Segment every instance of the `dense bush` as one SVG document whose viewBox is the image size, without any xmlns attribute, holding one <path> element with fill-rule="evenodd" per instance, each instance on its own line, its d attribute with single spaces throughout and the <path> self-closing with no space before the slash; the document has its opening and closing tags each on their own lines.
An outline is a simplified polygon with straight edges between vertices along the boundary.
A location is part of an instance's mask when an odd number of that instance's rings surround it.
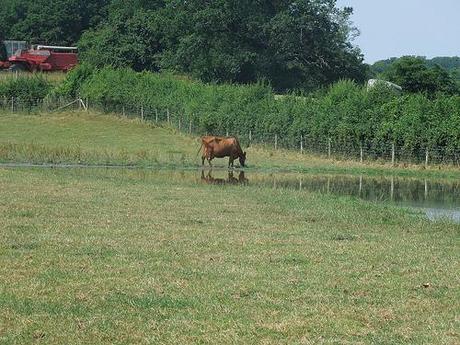
<svg viewBox="0 0 460 345">
<path fill-rule="evenodd" d="M 341 81 L 324 90 L 306 95 L 291 95 L 276 97 L 267 84 L 237 85 L 212 85 L 179 78 L 171 75 L 146 72 L 138 73 L 128 69 L 104 68 L 87 77 L 81 85 L 80 92 L 83 97 L 88 97 L 90 101 L 107 105 L 143 105 L 151 117 L 154 109 L 164 115 L 167 110 L 184 121 L 193 120 L 194 128 L 203 133 L 224 134 L 228 132 L 247 138 L 250 130 L 254 138 L 270 140 L 277 134 L 281 145 L 288 147 L 297 146 L 301 135 L 311 142 L 324 142 L 329 138 L 342 147 L 356 148 L 362 145 L 383 150 L 393 143 L 407 152 L 417 153 L 426 148 L 439 148 L 452 151 L 460 149 L 460 97 L 441 95 L 434 99 L 421 94 L 412 94 L 401 96 L 383 86 L 369 90 L 351 81 Z M 80 73 L 77 69 L 71 73 Z"/>
<path fill-rule="evenodd" d="M 47 80 L 40 75 L 36 75 L 34 76 L 20 76 L 16 78 L 6 78 L 0 81 L 0 98 L 9 99 L 13 97 L 23 104 L 35 104 L 44 99 L 51 90 L 52 86 Z"/>
<path fill-rule="evenodd" d="M 94 69 L 91 65 L 83 63 L 78 66 L 79 67 L 73 69 L 67 74 L 66 79 L 55 88 L 51 92 L 50 96 L 57 96 L 78 97 L 80 88 L 85 81 L 93 75 Z"/>
</svg>

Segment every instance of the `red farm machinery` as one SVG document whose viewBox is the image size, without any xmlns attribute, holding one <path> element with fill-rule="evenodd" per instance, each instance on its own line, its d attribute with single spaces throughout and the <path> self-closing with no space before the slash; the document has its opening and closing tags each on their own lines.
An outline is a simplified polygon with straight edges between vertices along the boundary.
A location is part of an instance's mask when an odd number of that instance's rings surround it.
<svg viewBox="0 0 460 345">
<path fill-rule="evenodd" d="M 7 61 L 0 61 L 0 68 L 6 68 L 13 71 L 17 70 L 21 70 L 33 72 L 38 71 L 67 71 L 74 67 L 78 62 L 77 47 L 52 46 L 42 45 L 33 45 L 28 49 L 25 41 L 4 41 L 7 55 Z"/>
</svg>

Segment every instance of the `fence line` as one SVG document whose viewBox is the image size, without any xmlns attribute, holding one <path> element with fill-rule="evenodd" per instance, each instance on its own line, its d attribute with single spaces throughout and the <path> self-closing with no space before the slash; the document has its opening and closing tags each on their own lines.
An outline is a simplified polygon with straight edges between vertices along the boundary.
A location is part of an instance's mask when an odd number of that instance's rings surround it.
<svg viewBox="0 0 460 345">
<path fill-rule="evenodd" d="M 199 135 L 227 135 L 237 136 L 243 146 L 262 145 L 278 150 L 283 149 L 297 151 L 301 154 L 309 153 L 319 155 L 328 158 L 350 159 L 357 160 L 363 163 L 367 161 L 380 161 L 389 162 L 393 165 L 400 163 L 414 163 L 423 165 L 427 167 L 434 164 L 448 164 L 460 166 L 460 149 L 446 147 L 420 147 L 415 150 L 398 146 L 396 142 L 382 143 L 353 143 L 341 141 L 336 138 L 320 138 L 310 137 L 301 133 L 296 136 L 277 133 L 259 133 L 250 128 L 243 132 L 243 125 L 237 132 L 233 132 L 226 126 L 222 126 L 225 130 L 218 130 L 206 127 L 194 117 L 188 116 L 182 112 L 175 112 L 168 108 L 162 109 L 141 104 L 117 103 L 104 103 L 92 101 L 88 98 L 66 99 L 60 97 L 40 99 L 22 98 L 10 98 L 2 97 L 0 101 L 0 110 L 16 113 L 51 112 L 67 109 L 88 111 L 90 109 L 107 113 L 112 113 L 129 118 L 137 118 L 141 120 L 171 126 L 184 133 Z"/>
</svg>

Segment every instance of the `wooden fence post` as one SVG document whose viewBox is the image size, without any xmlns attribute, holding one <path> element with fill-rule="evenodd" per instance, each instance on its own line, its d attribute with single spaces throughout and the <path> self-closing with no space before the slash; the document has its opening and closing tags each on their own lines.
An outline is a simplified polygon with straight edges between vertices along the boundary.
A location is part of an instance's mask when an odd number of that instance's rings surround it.
<svg viewBox="0 0 460 345">
<path fill-rule="evenodd" d="M 429 158 L 429 152 L 428 148 L 426 148 L 425 163 L 425 168 L 428 168 Z"/>
<path fill-rule="evenodd" d="M 275 134 L 275 150 L 277 150 L 277 143 L 278 139 L 277 134 Z"/>
<path fill-rule="evenodd" d="M 144 118 L 144 109 L 142 104 L 140 109 L 141 111 L 141 119 L 143 122 Z"/>
<path fill-rule="evenodd" d="M 252 132 L 253 131 L 249 130 L 249 144 L 251 144 L 252 138 Z"/>
<path fill-rule="evenodd" d="M 391 176 L 390 194 L 390 200 L 392 201 L 394 198 L 394 178 L 395 177 Z"/>
<path fill-rule="evenodd" d="M 180 133 L 181 130 L 181 119 L 179 116 L 178 125 L 178 129 Z"/>
<path fill-rule="evenodd" d="M 170 122 L 170 115 L 169 108 L 167 108 L 167 119 L 168 125 Z"/>
<path fill-rule="evenodd" d="M 124 118 L 125 116 L 125 107 L 123 104 L 122 109 L 122 114 Z"/>
<path fill-rule="evenodd" d="M 300 151 L 302 155 L 304 150 L 303 143 L 303 135 L 301 135 L 300 140 Z"/>
<path fill-rule="evenodd" d="M 155 122 L 158 123 L 158 110 L 159 109 L 155 108 Z"/>
<path fill-rule="evenodd" d="M 361 142 L 360 149 L 360 163 L 363 163 L 363 146 Z"/>
<path fill-rule="evenodd" d="M 14 97 L 12 97 L 11 100 L 11 111 L 14 112 Z"/>
<path fill-rule="evenodd" d="M 189 134 L 193 133 L 192 132 L 192 120 L 190 120 L 189 123 Z"/>
<path fill-rule="evenodd" d="M 328 158 L 331 158 L 331 138 L 328 138 Z"/>
<path fill-rule="evenodd" d="M 395 163 L 395 144 L 393 141 L 392 146 L 391 160 L 393 167 Z"/>
</svg>

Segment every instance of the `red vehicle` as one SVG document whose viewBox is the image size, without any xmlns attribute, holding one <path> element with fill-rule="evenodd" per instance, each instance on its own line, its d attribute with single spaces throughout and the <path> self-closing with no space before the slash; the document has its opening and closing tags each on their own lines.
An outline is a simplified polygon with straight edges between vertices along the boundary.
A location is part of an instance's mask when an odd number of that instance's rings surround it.
<svg viewBox="0 0 460 345">
<path fill-rule="evenodd" d="M 0 46 L 0 53 L 2 60 L 0 60 L 0 70 L 3 69 L 7 69 L 11 67 L 11 63 L 8 60 L 15 52 L 19 50 L 26 49 L 26 41 L 6 40 L 6 41 L 0 42 L 0 45 L 3 45 L 3 47 Z"/>
<path fill-rule="evenodd" d="M 13 55 L 9 57 L 8 61 L 11 65 L 10 69 L 15 70 L 42 71 L 67 71 L 74 67 L 78 62 L 77 47 L 48 46 L 42 45 L 36 45 L 29 49 L 19 49 Z"/>
<path fill-rule="evenodd" d="M 11 67 L 11 63 L 10 65 L 9 61 L 0 61 L 0 70 L 3 69 L 7 69 Z"/>
</svg>

